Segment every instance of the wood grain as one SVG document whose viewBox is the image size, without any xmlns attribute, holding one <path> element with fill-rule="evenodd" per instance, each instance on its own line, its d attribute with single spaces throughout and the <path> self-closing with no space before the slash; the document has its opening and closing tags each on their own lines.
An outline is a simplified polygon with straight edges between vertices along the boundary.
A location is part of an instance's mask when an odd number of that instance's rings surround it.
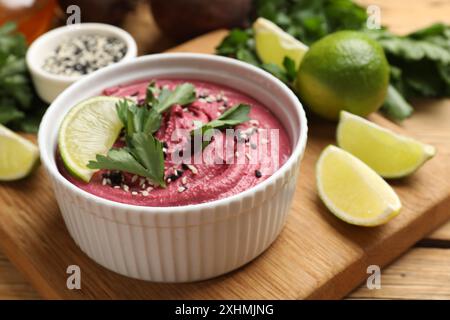
<svg viewBox="0 0 450 320">
<path fill-rule="evenodd" d="M 7 299 L 39 299 L 38 294 L 24 278 L 7 259 L 6 257 L 0 254 L 0 299 L 4 300 Z"/>
<path fill-rule="evenodd" d="M 334 128 L 332 124 L 311 117 L 311 137 L 303 165 L 296 196 L 286 227 L 279 238 L 270 249 L 254 262 L 231 274 L 209 281 L 193 284 L 171 285 L 144 283 L 114 274 L 98 266 L 81 253 L 68 236 L 59 214 L 46 178 L 41 168 L 28 180 L 10 184 L 0 184 L 0 244 L 8 256 L 45 298 L 271 298 L 340 298 L 364 279 L 366 266 L 373 263 L 384 265 L 450 216 L 449 209 L 449 153 L 446 144 L 450 137 L 448 126 L 438 127 L 436 123 L 449 108 L 449 101 L 439 101 L 434 110 L 421 113 L 411 119 L 423 123 L 422 129 L 417 132 L 406 122 L 402 130 L 378 116 L 371 118 L 397 130 L 406 132 L 438 147 L 438 156 L 411 178 L 393 183 L 406 207 L 400 216 L 387 225 L 379 228 L 367 229 L 349 226 L 333 218 L 318 201 L 314 188 L 313 166 L 322 147 L 333 141 Z M 82 270 L 82 291 L 70 291 L 65 288 L 66 267 L 70 264 L 79 264 Z M 210 52 L 224 33 L 217 33 L 177 50 Z M 390 14 L 383 8 L 391 8 L 387 1 L 380 1 L 384 18 Z M 430 102 L 424 102 L 423 109 L 430 107 Z M 416 20 L 426 23 L 414 16 L 414 29 Z M 431 184 L 429 176 L 434 177 Z M 410 16 L 408 24 L 412 25 Z"/>
<path fill-rule="evenodd" d="M 450 250 L 446 249 L 437 249 L 413 248 L 406 254 L 391 265 L 382 272 L 381 283 L 381 289 L 370 290 L 365 286 L 350 294 L 347 298 L 354 299 L 450 299 Z"/>
</svg>

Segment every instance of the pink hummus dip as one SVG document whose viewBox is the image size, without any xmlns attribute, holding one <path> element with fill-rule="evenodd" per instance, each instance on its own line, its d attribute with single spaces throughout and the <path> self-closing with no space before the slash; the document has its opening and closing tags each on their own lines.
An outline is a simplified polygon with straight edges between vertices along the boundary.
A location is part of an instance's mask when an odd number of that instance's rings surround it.
<svg viewBox="0 0 450 320">
<path fill-rule="evenodd" d="M 155 80 L 158 87 L 167 86 L 172 90 L 179 84 L 186 82 L 192 83 L 196 88 L 197 100 L 184 108 L 176 104 L 164 114 L 161 127 L 155 136 L 161 141 L 165 142 L 165 176 L 167 188 L 153 186 L 147 179 L 126 173 L 120 174 L 122 181 L 118 183 L 104 170 L 97 171 L 88 184 L 70 175 L 64 166 L 58 153 L 57 160 L 59 169 L 65 178 L 78 187 L 94 195 L 114 201 L 133 205 L 159 207 L 178 206 L 208 202 L 228 197 L 242 192 L 264 181 L 286 161 L 291 153 L 291 143 L 285 130 L 277 118 L 259 102 L 240 92 L 221 85 L 193 80 Z M 180 129 L 189 130 L 195 129 L 193 120 L 205 123 L 219 117 L 226 109 L 241 103 L 249 104 L 251 108 L 248 121 L 235 127 L 243 132 L 251 132 L 243 142 L 239 154 L 235 153 L 236 158 L 233 164 L 228 162 L 221 163 L 204 161 L 200 163 L 192 163 L 188 165 L 173 161 L 172 154 L 188 139 L 184 136 L 177 141 L 173 141 L 173 132 Z M 105 89 L 102 94 L 123 97 L 133 97 L 138 100 L 144 99 L 148 81 Z M 208 158 L 208 151 L 211 155 L 216 143 L 222 139 L 214 139 L 202 152 L 205 158 L 217 160 L 217 156 L 212 155 Z M 267 129 L 278 129 L 278 138 L 275 142 L 262 133 Z M 276 142 L 276 154 L 258 150 L 263 145 L 270 151 Z M 222 141 L 227 139 L 224 132 Z M 119 139 L 116 144 L 121 145 Z"/>
</svg>

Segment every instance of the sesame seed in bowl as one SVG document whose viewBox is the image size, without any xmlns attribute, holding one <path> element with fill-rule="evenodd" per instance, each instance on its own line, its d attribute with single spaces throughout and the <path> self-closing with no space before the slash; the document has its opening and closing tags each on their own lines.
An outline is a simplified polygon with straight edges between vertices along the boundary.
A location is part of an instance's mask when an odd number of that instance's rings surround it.
<svg viewBox="0 0 450 320">
<path fill-rule="evenodd" d="M 119 61 L 125 56 L 127 49 L 125 42 L 117 37 L 92 34 L 87 34 L 76 37 L 71 37 L 63 40 L 51 53 L 44 61 L 43 68 L 47 72 L 59 75 L 76 76 L 80 76 L 85 75 Z"/>
<path fill-rule="evenodd" d="M 26 61 L 38 94 L 44 101 L 51 103 L 63 90 L 76 81 L 85 76 L 100 69 L 116 63 L 120 63 L 137 57 L 137 48 L 136 43 L 132 36 L 124 30 L 108 24 L 92 23 L 83 23 L 57 28 L 46 33 L 32 43 L 27 53 Z"/>
</svg>

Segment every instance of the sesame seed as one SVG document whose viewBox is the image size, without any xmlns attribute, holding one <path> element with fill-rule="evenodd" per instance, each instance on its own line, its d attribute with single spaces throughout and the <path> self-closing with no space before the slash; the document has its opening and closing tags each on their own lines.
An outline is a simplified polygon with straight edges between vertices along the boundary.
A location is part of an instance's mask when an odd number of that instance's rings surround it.
<svg viewBox="0 0 450 320">
<path fill-rule="evenodd" d="M 125 56 L 127 49 L 126 44 L 118 38 L 107 36 L 91 34 L 87 34 L 69 38 L 62 40 L 45 60 L 43 65 L 43 69 L 50 73 L 71 76 L 77 76 L 87 74 L 121 60 Z"/>
<path fill-rule="evenodd" d="M 226 109 L 224 106 L 220 106 L 219 105 L 218 110 L 223 111 Z"/>
<path fill-rule="evenodd" d="M 116 189 L 120 189 L 121 187 L 117 185 L 112 188 Z"/>
<path fill-rule="evenodd" d="M 185 191 L 186 189 L 186 187 L 182 186 L 181 185 L 178 189 L 179 194 L 180 193 Z"/>
<path fill-rule="evenodd" d="M 247 153 L 245 154 L 249 161 L 250 160 L 252 159 L 250 154 Z"/>
<path fill-rule="evenodd" d="M 261 138 L 261 143 L 263 144 L 267 144 L 268 142 L 268 140 L 263 138 L 262 140 Z"/>
<path fill-rule="evenodd" d="M 258 126 L 256 125 L 259 125 L 259 121 L 255 119 L 253 119 L 249 121 L 250 124 Z"/>
<path fill-rule="evenodd" d="M 134 191 L 133 190 L 132 195 L 138 195 L 138 192 Z"/>
<path fill-rule="evenodd" d="M 139 183 L 140 186 L 144 185 L 146 180 L 144 179 L 146 178 L 140 178 Z"/>
<path fill-rule="evenodd" d="M 129 186 L 125 184 L 122 186 L 122 187 L 125 192 L 128 192 L 129 190 Z"/>
<path fill-rule="evenodd" d="M 181 181 L 184 186 L 187 182 L 187 177 L 185 176 L 181 178 L 183 179 Z"/>
<path fill-rule="evenodd" d="M 198 169 L 193 165 L 190 164 L 186 164 L 189 170 L 195 175 L 198 173 Z"/>
<path fill-rule="evenodd" d="M 143 196 L 148 196 L 149 194 L 149 192 L 147 191 L 143 191 L 141 192 Z"/>
<path fill-rule="evenodd" d="M 102 180 L 102 184 L 104 187 L 107 183 L 106 182 L 106 178 L 103 178 Z"/>
<path fill-rule="evenodd" d="M 133 175 L 131 181 L 132 183 L 137 182 L 135 181 L 139 178 L 138 177 L 137 175 Z"/>
</svg>

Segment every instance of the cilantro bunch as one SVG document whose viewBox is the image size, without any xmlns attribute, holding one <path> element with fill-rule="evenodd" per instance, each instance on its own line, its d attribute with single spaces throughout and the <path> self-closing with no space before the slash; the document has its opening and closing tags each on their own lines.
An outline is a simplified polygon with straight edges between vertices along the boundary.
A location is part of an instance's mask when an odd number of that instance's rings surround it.
<svg viewBox="0 0 450 320">
<path fill-rule="evenodd" d="M 14 129 L 29 132 L 36 132 L 41 118 L 45 110 L 46 106 L 36 95 L 32 86 L 30 77 L 28 73 L 25 61 L 25 56 L 27 48 L 25 39 L 22 34 L 15 32 L 16 27 L 14 23 L 7 23 L 0 27 L 0 124 L 6 125 Z"/>
<path fill-rule="evenodd" d="M 406 100 L 416 97 L 450 97 L 450 25 L 436 24 L 405 36 L 398 36 L 389 32 L 384 28 L 377 30 L 370 30 L 366 28 L 367 15 L 365 9 L 349 0 L 256 0 L 256 17 L 263 17 L 272 21 L 293 36 L 308 45 L 328 34 L 340 30 L 357 30 L 365 32 L 379 42 L 383 48 L 391 67 L 391 82 L 385 102 L 381 110 L 389 117 L 396 120 L 401 120 L 411 115 L 413 109 Z M 216 49 L 218 54 L 235 58 L 255 65 L 271 73 L 289 85 L 292 85 L 296 72 L 287 58 L 283 68 L 270 64 L 263 64 L 256 55 L 253 30 L 249 29 L 233 29 Z"/>
</svg>

